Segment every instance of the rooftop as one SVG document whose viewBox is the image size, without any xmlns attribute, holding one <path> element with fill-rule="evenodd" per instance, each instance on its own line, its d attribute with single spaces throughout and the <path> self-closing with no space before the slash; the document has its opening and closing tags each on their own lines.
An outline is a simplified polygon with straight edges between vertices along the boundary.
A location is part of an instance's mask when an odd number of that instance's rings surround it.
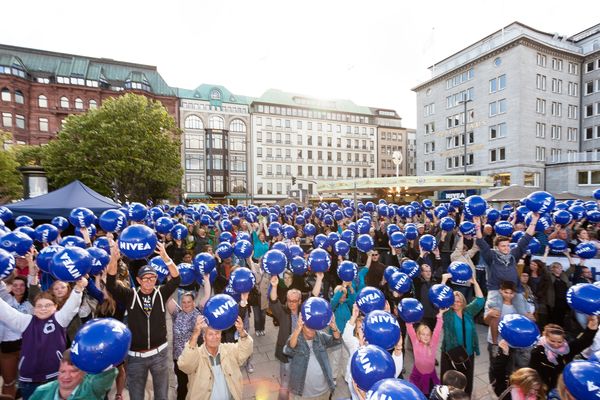
<svg viewBox="0 0 600 400">
<path fill-rule="evenodd" d="M 221 85 L 207 84 L 202 84 L 193 90 L 178 88 L 174 88 L 179 98 L 209 101 L 215 103 L 227 103 L 245 105 L 250 105 L 254 99 L 254 98 L 246 96 L 233 94 L 225 87 Z"/>
<path fill-rule="evenodd" d="M 371 108 L 357 105 L 350 100 L 344 100 L 340 99 L 332 100 L 317 99 L 313 97 L 309 96 L 282 91 L 278 89 L 268 89 L 261 97 L 254 99 L 254 102 L 265 103 L 313 109 L 328 111 L 353 113 L 357 114 L 372 115 Z"/>
</svg>

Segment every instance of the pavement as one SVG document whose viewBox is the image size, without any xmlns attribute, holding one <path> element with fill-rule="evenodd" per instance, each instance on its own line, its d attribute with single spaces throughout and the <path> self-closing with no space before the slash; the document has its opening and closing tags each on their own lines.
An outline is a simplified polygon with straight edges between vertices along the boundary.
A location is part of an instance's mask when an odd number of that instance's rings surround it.
<svg viewBox="0 0 600 400">
<path fill-rule="evenodd" d="M 278 328 L 273 326 L 271 317 L 267 317 L 265 336 L 257 337 L 254 333 L 253 322 L 251 317 L 250 334 L 254 341 L 254 351 L 251 361 L 255 369 L 253 373 L 249 373 L 242 367 L 243 383 L 243 400 L 277 400 L 279 385 L 279 361 L 274 357 L 274 352 Z M 481 354 L 475 359 L 474 388 L 472 399 L 481 400 L 491 400 L 497 398 L 488 382 L 488 374 L 489 360 L 486 343 L 487 326 L 477 325 Z M 348 387 L 342 375 L 337 376 L 337 387 L 331 399 L 338 400 L 350 398 Z M 409 377 L 413 364 L 413 356 L 408 343 L 404 358 L 405 377 Z M 176 376 L 171 372 L 169 384 L 169 400 L 176 400 Z M 148 378 L 146 399 L 153 399 L 151 377 Z M 168 320 L 169 338 L 171 337 L 171 324 Z M 126 389 L 123 398 L 128 400 L 129 396 Z M 108 398 L 114 399 L 114 388 Z M 440 360 L 440 353 L 438 348 L 438 360 Z M 174 371 L 171 363 L 170 370 Z M 341 368 L 342 374 L 345 369 Z"/>
</svg>

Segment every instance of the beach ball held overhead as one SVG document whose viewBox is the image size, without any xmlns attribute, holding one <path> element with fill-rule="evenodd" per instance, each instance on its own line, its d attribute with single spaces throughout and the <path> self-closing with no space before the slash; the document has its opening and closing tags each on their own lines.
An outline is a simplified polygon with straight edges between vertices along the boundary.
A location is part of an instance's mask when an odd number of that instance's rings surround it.
<svg viewBox="0 0 600 400">
<path fill-rule="evenodd" d="M 383 293 L 379 289 L 370 286 L 366 286 L 358 293 L 356 303 L 359 309 L 363 314 L 367 314 L 372 311 L 377 309 L 379 310 L 383 310 L 385 306 L 385 298 Z"/>
<path fill-rule="evenodd" d="M 572 397 L 573 398 L 579 400 L 597 400 L 600 396 L 600 363 L 580 360 L 576 360 L 566 365 L 563 372 L 563 377 L 565 385 Z"/>
<path fill-rule="evenodd" d="M 381 310 L 375 310 L 368 313 L 363 322 L 363 329 L 366 341 L 370 344 L 376 345 L 388 350 L 393 348 L 399 340 L 401 333 L 400 326 L 395 316 L 388 312 Z"/>
<path fill-rule="evenodd" d="M 454 294 L 452 290 L 449 286 L 442 284 L 434 284 L 429 290 L 429 300 L 437 307 L 441 309 L 449 308 L 454 302 Z"/>
<path fill-rule="evenodd" d="M 600 315 L 600 287 L 590 283 L 581 283 L 570 287 L 567 293 L 567 304 L 573 309 L 578 312 L 589 315 Z"/>
<path fill-rule="evenodd" d="M 540 333 L 536 324 L 525 316 L 517 314 L 508 314 L 503 317 L 498 326 L 499 332 L 503 339 L 507 341 L 510 346 L 516 348 L 527 348 L 536 343 L 539 337 Z"/>
<path fill-rule="evenodd" d="M 415 323 L 421 321 L 424 314 L 424 310 L 423 306 L 420 301 L 414 298 L 403 298 L 398 305 L 398 312 L 399 316 L 403 319 L 405 323 Z"/>
<path fill-rule="evenodd" d="M 550 212 L 554 209 L 555 203 L 555 198 L 550 193 L 543 191 L 536 191 L 528 195 L 525 200 L 525 205 L 530 211 L 537 212 L 541 214 L 545 213 Z"/>
<path fill-rule="evenodd" d="M 319 297 L 311 297 L 302 305 L 302 309 L 301 311 L 304 324 L 311 329 L 318 330 L 324 329 L 330 322 L 333 314 L 329 302 Z"/>
<path fill-rule="evenodd" d="M 119 237 L 118 244 L 120 252 L 130 259 L 143 259 L 151 255 L 154 251 L 158 240 L 153 230 L 147 226 L 138 224 L 129 226 L 124 229 Z"/>
<path fill-rule="evenodd" d="M 426 398 L 421 391 L 413 384 L 405 380 L 399 379 L 390 378 L 386 379 L 382 379 L 371 386 L 366 395 L 366 400 L 397 399 L 426 400 Z"/>
<path fill-rule="evenodd" d="M 205 305 L 203 314 L 209 327 L 216 330 L 224 330 L 228 329 L 234 325 L 236 320 L 237 320 L 239 308 L 237 303 L 231 295 L 223 294 L 217 294 L 208 300 Z"/>
<path fill-rule="evenodd" d="M 352 378 L 359 388 L 365 391 L 370 390 L 373 385 L 382 379 L 393 378 L 396 374 L 394 362 L 391 355 L 385 350 L 378 346 L 370 344 L 359 348 L 355 351 L 350 360 L 350 366 Z"/>
<path fill-rule="evenodd" d="M 285 254 L 281 251 L 277 250 L 270 250 L 266 252 L 261 261 L 261 266 L 264 271 L 272 275 L 277 275 L 284 271 L 287 264 L 287 258 Z"/>
<path fill-rule="evenodd" d="M 473 195 L 466 198 L 464 204 L 465 211 L 469 214 L 473 216 L 480 216 L 485 215 L 487 207 L 487 201 L 482 197 L 477 195 Z"/>
<path fill-rule="evenodd" d="M 74 227 L 79 228 L 86 228 L 93 224 L 95 220 L 95 216 L 92 211 L 87 208 L 83 207 L 79 207 L 74 209 L 73 209 L 69 215 L 69 221 Z"/>
</svg>

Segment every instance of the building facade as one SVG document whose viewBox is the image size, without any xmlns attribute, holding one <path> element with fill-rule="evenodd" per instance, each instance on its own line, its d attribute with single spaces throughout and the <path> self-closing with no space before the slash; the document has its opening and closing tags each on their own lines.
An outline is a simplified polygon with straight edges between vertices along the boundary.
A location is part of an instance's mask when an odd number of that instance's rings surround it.
<svg viewBox="0 0 600 400">
<path fill-rule="evenodd" d="M 417 174 L 416 170 L 417 166 L 416 147 L 416 129 L 407 129 L 406 134 L 407 132 L 407 151 L 406 168 L 408 176 L 416 176 Z"/>
<path fill-rule="evenodd" d="M 34 145 L 46 143 L 56 136 L 67 116 L 99 107 L 105 99 L 130 92 L 137 93 L 161 102 L 172 116 L 178 121 L 177 98 L 174 91 L 166 83 L 157 71 L 156 67 L 152 66 L 45 51 L 5 45 L 0 45 L 0 112 L 1 116 L 0 129 L 11 132 L 17 143 Z"/>
<path fill-rule="evenodd" d="M 403 176 L 407 175 L 407 129 L 402 127 L 401 119 L 394 110 L 370 108 L 377 127 L 377 142 L 378 154 L 377 177 L 383 177 Z M 396 159 L 394 155 L 400 155 Z M 398 167 L 395 163 L 398 162 Z"/>
<path fill-rule="evenodd" d="M 373 177 L 377 174 L 378 156 L 376 132 L 377 126 L 371 111 L 368 107 L 359 106 L 348 100 L 337 100 L 325 101 L 272 89 L 269 89 L 259 98 L 255 99 L 251 105 L 252 145 L 250 157 L 252 161 L 253 193 L 255 201 L 268 203 L 287 198 L 292 189 L 305 190 L 309 197 L 315 198 L 320 195 L 315 189 L 318 181 Z"/>
<path fill-rule="evenodd" d="M 250 135 L 250 116 L 249 111 L 250 99 L 245 96 L 234 95 L 224 86 L 204 84 L 193 90 L 177 89 L 177 93 L 180 100 L 180 125 L 183 132 L 182 143 L 182 166 L 184 170 L 184 196 L 187 200 L 204 199 L 210 202 L 245 202 L 251 201 L 251 194 L 248 189 L 251 181 L 248 165 L 248 154 Z"/>
<path fill-rule="evenodd" d="M 596 110 L 589 117 L 582 117 L 581 106 L 588 112 L 582 98 L 582 73 L 593 80 L 595 69 L 583 73 L 584 62 L 597 52 L 592 45 L 599 37 L 597 26 L 581 34 L 579 39 L 545 33 L 515 22 L 432 66 L 432 78 L 413 89 L 417 94 L 417 174 L 464 174 L 466 165 L 466 173 L 492 176 L 496 186 L 507 186 L 513 184 L 556 190 L 562 189 L 547 186 L 547 165 L 579 160 L 581 151 L 595 152 L 595 143 L 583 147 L 582 122 L 589 118 L 587 125 L 594 127 Z M 591 96 L 588 103 L 595 103 Z"/>
</svg>

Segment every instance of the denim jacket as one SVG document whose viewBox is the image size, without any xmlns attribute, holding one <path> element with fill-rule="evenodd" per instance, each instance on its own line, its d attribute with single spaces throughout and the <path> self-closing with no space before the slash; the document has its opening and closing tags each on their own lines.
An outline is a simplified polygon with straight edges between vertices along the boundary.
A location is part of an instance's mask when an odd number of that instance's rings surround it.
<svg viewBox="0 0 600 400">
<path fill-rule="evenodd" d="M 311 350 L 302 333 L 298 337 L 296 348 L 289 347 L 290 340 L 289 338 L 283 350 L 284 354 L 290 357 L 290 389 L 292 393 L 301 397 L 304 391 L 304 387 Z M 342 344 L 341 338 L 337 339 L 326 333 L 317 331 L 313 341 L 313 347 L 314 353 L 321 367 L 331 391 L 335 389 L 332 373 L 327 353 L 327 348 Z"/>
</svg>

